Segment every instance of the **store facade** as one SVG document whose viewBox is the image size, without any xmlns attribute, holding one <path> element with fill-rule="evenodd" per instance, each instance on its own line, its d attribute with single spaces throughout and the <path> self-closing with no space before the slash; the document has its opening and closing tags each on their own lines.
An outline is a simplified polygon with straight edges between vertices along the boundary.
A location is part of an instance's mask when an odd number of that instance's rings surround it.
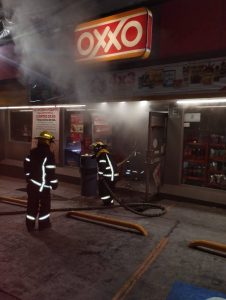
<svg viewBox="0 0 226 300">
<path fill-rule="evenodd" d="M 224 203 L 225 191 L 225 135 L 226 137 L 223 103 L 216 103 L 217 107 L 202 103 L 198 105 L 194 104 L 187 106 L 176 102 L 182 99 L 215 99 L 220 97 L 222 101 L 226 95 L 226 58 L 223 54 L 225 47 L 223 38 L 216 49 L 216 43 L 212 43 L 214 36 L 214 31 L 208 33 L 208 43 L 202 46 L 202 41 L 197 41 L 195 36 L 191 34 L 188 38 L 191 44 L 185 42 L 184 35 L 190 26 L 184 24 L 175 32 L 176 21 L 166 12 L 181 4 L 175 0 L 170 4 L 166 3 L 158 8 L 149 8 L 153 13 L 153 20 L 159 19 L 153 23 L 153 39 L 150 58 L 142 61 L 134 60 L 134 66 L 119 63 L 112 68 L 103 68 L 97 72 L 82 72 L 76 80 L 77 92 L 77 97 L 73 103 L 53 104 L 36 107 L 28 104 L 27 98 L 23 107 L 11 108 L 9 104 L 0 110 L 2 128 L 1 130 L 4 137 L 4 150 L 1 150 L 1 159 L 22 160 L 31 146 L 36 134 L 35 129 L 45 126 L 55 132 L 57 143 L 57 157 L 59 166 L 79 167 L 79 156 L 83 153 L 88 153 L 91 142 L 100 139 L 108 143 L 119 162 L 126 158 L 136 146 L 137 153 L 141 153 L 143 168 L 147 159 L 148 127 L 149 111 L 157 111 L 168 115 L 166 143 L 166 152 L 161 192 L 187 197 L 208 200 L 209 195 L 214 196 L 216 201 Z M 187 0 L 187 17 L 191 16 L 195 3 Z M 214 14 L 216 20 L 224 2 L 219 0 L 218 7 Z M 169 42 L 170 30 L 178 34 Z M 207 1 L 205 9 L 202 14 L 212 6 L 211 1 Z M 223 24 L 218 22 L 214 28 L 221 30 Z M 197 19 L 192 26 L 197 28 L 199 23 Z M 208 20 L 207 28 L 211 27 L 213 22 Z M 86 53 L 93 54 L 90 48 Z M 163 34 L 165 28 L 169 35 Z M 82 44 L 82 39 L 80 39 L 80 49 Z M 54 110 L 54 115 L 50 112 Z"/>
<path fill-rule="evenodd" d="M 4 109 L 1 110 L 1 114 L 8 129 L 4 133 L 6 141 L 4 158 L 22 161 L 34 141 L 34 137 L 38 134 L 37 130 L 47 128 L 56 134 L 56 146 L 55 150 L 59 166 L 70 167 L 79 167 L 80 155 L 90 151 L 89 146 L 94 140 L 102 140 L 108 144 L 113 152 L 118 162 L 124 160 L 135 148 L 140 155 L 141 169 L 145 170 L 148 136 L 148 118 L 150 110 L 168 114 L 165 165 L 162 179 L 163 181 L 162 192 L 193 198 L 208 199 L 206 193 L 219 197 L 218 202 L 223 201 L 225 187 L 226 135 L 226 127 L 224 114 L 225 110 L 224 103 L 208 104 L 208 99 L 212 101 L 224 101 L 224 97 L 216 98 L 217 93 L 224 89 L 225 75 L 222 68 L 224 64 L 224 58 L 219 58 L 211 61 L 203 60 L 160 66 L 109 72 L 99 77 L 104 88 L 100 94 L 97 88 L 97 76 L 87 84 L 92 87 L 92 97 L 105 100 L 112 93 L 124 101 L 112 101 L 74 105 L 53 105 L 37 107 L 33 106 Z M 192 98 L 203 102 L 197 104 L 190 101 L 188 105 L 177 103 L 180 99 L 176 94 L 183 89 L 191 93 L 208 94 L 210 98 Z M 157 95 L 161 91 L 166 90 L 166 94 L 172 94 L 173 99 L 157 100 L 150 100 L 150 90 Z M 208 73 L 208 84 L 205 69 L 212 63 L 212 73 Z M 130 93 L 140 98 L 142 93 L 142 101 L 137 101 L 129 97 Z M 214 70 L 218 69 L 219 65 L 220 74 L 217 78 Z M 144 176 L 136 179 L 146 182 Z M 183 71 L 185 67 L 189 69 L 189 74 Z M 126 177 L 126 169 L 123 173 Z"/>
</svg>

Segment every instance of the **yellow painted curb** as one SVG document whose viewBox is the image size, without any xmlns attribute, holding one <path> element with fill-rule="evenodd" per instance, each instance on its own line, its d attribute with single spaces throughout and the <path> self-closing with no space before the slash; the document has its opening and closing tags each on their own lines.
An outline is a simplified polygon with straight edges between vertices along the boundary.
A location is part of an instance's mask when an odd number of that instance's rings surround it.
<svg viewBox="0 0 226 300">
<path fill-rule="evenodd" d="M 26 207 L 27 205 L 27 200 L 17 199 L 18 198 L 13 198 L 2 196 L 0 196 L 0 201 L 4 203 L 12 204 L 21 206 Z"/>
<path fill-rule="evenodd" d="M 77 217 L 100 222 L 106 223 L 129 228 L 134 229 L 140 232 L 142 235 L 147 236 L 148 234 L 147 230 L 142 226 L 138 224 L 124 221 L 110 217 L 106 217 L 98 215 L 90 214 L 82 212 L 72 211 L 71 211 L 67 213 L 67 216 L 72 217 Z"/>
<path fill-rule="evenodd" d="M 226 254 L 226 244 L 219 243 L 211 241 L 205 240 L 195 240 L 191 242 L 190 241 L 189 247 L 194 248 L 203 247 L 215 250 L 225 252 Z"/>
</svg>

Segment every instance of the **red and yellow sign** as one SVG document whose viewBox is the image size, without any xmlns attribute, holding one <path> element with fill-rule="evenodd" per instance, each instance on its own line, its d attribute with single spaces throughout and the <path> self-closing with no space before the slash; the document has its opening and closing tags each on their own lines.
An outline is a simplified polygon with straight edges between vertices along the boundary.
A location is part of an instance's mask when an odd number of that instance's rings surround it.
<svg viewBox="0 0 226 300">
<path fill-rule="evenodd" d="M 150 54 L 151 50 L 152 30 L 152 14 L 147 8 L 139 8 L 133 10 L 103 18 L 80 24 L 75 30 L 76 57 L 76 61 L 105 61 L 138 57 L 141 58 L 147 58 Z"/>
</svg>

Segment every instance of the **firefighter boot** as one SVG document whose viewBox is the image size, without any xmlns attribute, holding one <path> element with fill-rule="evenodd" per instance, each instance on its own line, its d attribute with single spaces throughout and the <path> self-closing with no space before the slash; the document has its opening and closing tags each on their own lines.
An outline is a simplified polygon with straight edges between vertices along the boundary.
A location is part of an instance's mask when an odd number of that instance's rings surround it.
<svg viewBox="0 0 226 300">
<path fill-rule="evenodd" d="M 26 218 L 26 225 L 28 232 L 32 232 L 35 231 L 35 221 L 31 220 L 30 220 Z"/>
<path fill-rule="evenodd" d="M 51 228 L 52 225 L 51 224 L 50 220 L 48 219 L 40 221 L 39 222 L 39 231 L 45 230 L 46 229 Z"/>
</svg>

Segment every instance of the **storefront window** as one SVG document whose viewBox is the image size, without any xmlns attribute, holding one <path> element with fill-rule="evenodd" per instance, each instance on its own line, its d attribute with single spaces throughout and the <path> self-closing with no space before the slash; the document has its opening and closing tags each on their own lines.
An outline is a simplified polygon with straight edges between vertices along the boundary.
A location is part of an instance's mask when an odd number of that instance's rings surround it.
<svg viewBox="0 0 226 300">
<path fill-rule="evenodd" d="M 31 142 L 32 134 L 32 111 L 11 111 L 10 114 L 10 140 L 17 141 L 27 142 Z"/>
<path fill-rule="evenodd" d="M 80 155 L 82 151 L 82 144 L 84 133 L 84 112 L 82 111 L 66 111 L 65 114 L 65 121 L 66 143 L 64 151 L 65 153 L 65 164 L 71 166 L 79 166 L 80 160 Z"/>
<path fill-rule="evenodd" d="M 226 107 L 219 107 L 217 108 L 206 108 L 186 109 L 184 117 L 184 141 L 183 164 L 182 182 L 186 184 L 201 186 L 220 189 L 226 189 L 226 120 L 225 116 L 226 112 Z"/>
</svg>

